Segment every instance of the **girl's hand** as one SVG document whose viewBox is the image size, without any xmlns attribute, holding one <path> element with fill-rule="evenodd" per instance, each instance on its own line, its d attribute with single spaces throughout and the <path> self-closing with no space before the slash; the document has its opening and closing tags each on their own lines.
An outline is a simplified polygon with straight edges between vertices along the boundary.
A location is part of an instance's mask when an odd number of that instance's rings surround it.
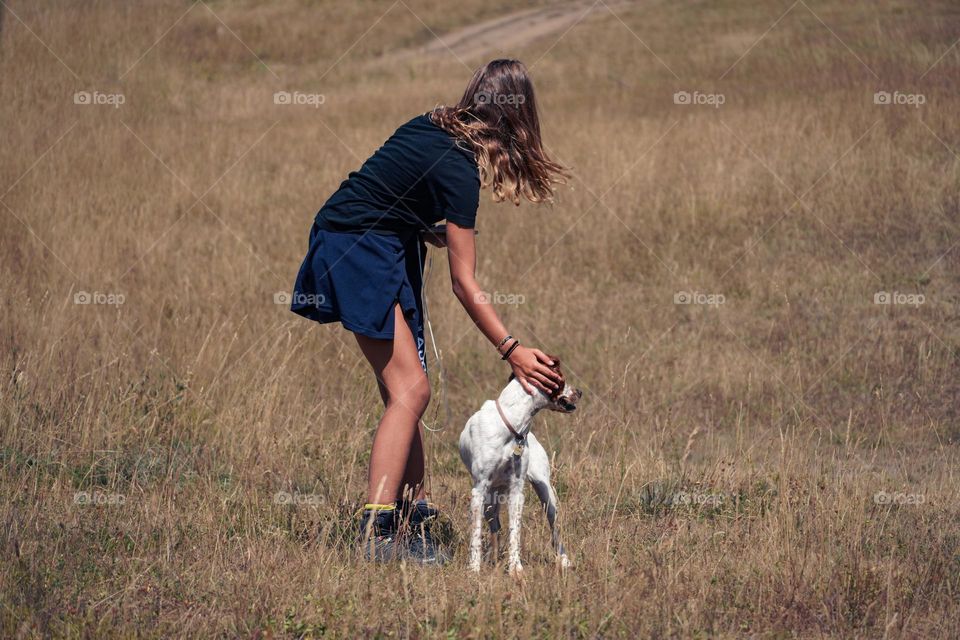
<svg viewBox="0 0 960 640">
<path fill-rule="evenodd" d="M 550 394 L 564 383 L 562 376 L 550 368 L 554 363 L 551 358 L 539 349 L 529 348 L 519 345 L 513 351 L 508 359 L 514 374 L 526 392 L 532 395 L 535 391 L 534 386 Z"/>
</svg>

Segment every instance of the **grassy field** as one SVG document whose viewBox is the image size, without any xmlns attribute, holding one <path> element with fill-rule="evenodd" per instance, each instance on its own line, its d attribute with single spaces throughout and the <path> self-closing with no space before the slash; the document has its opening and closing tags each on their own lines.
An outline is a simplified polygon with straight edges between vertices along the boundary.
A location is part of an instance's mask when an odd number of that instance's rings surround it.
<svg viewBox="0 0 960 640">
<path fill-rule="evenodd" d="M 949 1 L 639 2 L 600 7 L 573 28 L 508 52 L 530 65 L 538 87 L 546 144 L 576 176 L 551 207 L 496 205 L 481 195 L 478 278 L 501 297 L 505 323 L 521 340 L 561 355 L 584 399 L 577 414 L 540 417 L 533 429 L 552 455 L 563 533 L 576 568 L 562 575 L 554 565 L 542 516 L 529 499 L 524 528 L 525 580 L 515 583 L 500 566 L 469 574 L 461 544 L 454 564 L 439 570 L 370 567 L 352 558 L 353 517 L 362 502 L 369 446 L 381 406 L 372 376 L 348 332 L 297 318 L 282 304 L 304 253 L 311 219 L 330 192 L 403 121 L 459 96 L 479 58 L 401 56 L 443 33 L 544 2 L 244 0 L 4 1 L 0 55 L 0 226 L 0 634 L 4 637 L 824 637 L 960 637 L 960 317 L 960 45 L 960 7 Z M 455 449 L 465 419 L 498 391 L 508 373 L 451 295 L 444 254 L 434 249 L 427 296 L 446 372 L 451 421 L 427 439 L 431 496 L 449 515 L 454 542 L 466 532 L 469 480 Z M 276 104 L 279 91 L 287 92 L 302 104 Z M 443 404 L 433 363 L 434 402 Z"/>
</svg>

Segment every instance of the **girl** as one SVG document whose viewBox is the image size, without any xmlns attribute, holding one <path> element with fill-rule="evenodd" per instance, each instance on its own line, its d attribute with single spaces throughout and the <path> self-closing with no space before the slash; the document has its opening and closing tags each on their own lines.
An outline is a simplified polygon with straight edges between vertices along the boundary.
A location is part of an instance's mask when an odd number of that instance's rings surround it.
<svg viewBox="0 0 960 640">
<path fill-rule="evenodd" d="M 318 212 L 310 236 L 309 248 L 295 283 L 292 311 L 322 323 L 338 321 L 354 334 L 361 350 L 373 369 L 385 408 L 373 442 L 360 538 L 367 558 L 380 561 L 403 557 L 427 564 L 444 562 L 429 532 L 429 523 L 438 513 L 425 501 L 423 436 L 419 424 L 430 398 L 424 351 L 421 281 L 426 241 L 447 249 L 454 293 L 478 328 L 509 365 L 528 393 L 551 392 L 564 382 L 550 367 L 553 361 L 540 350 L 523 346 L 506 329 L 475 279 L 475 221 L 481 186 L 491 190 L 494 201 L 509 200 L 518 206 L 522 195 L 534 203 L 552 199 L 554 182 L 562 182 L 566 171 L 543 152 L 534 88 L 524 65 L 517 60 L 493 60 L 476 71 L 457 106 L 437 108 L 402 125 L 357 171 L 351 173 Z M 446 228 L 430 227 L 445 218 Z M 418 535 L 399 535 L 414 530 Z"/>
</svg>

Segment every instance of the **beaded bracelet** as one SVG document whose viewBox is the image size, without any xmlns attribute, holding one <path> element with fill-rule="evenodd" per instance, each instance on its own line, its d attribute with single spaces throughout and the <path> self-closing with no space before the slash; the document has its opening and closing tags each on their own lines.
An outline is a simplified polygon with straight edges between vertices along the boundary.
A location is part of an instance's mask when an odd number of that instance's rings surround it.
<svg viewBox="0 0 960 640">
<path fill-rule="evenodd" d="M 511 346 L 503 355 L 501 359 L 506 361 L 512 353 L 519 345 L 519 340 L 515 340 Z"/>
</svg>

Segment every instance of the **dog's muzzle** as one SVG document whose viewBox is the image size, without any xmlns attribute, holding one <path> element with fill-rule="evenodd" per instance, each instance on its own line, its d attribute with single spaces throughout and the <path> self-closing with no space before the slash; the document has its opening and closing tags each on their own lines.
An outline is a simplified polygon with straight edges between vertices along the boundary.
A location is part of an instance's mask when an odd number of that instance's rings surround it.
<svg viewBox="0 0 960 640">
<path fill-rule="evenodd" d="M 575 411 L 577 407 L 577 402 L 582 398 L 582 391 L 578 389 L 571 389 L 569 393 L 561 393 L 555 400 L 556 405 L 559 407 L 561 411 L 568 413 Z"/>
</svg>

